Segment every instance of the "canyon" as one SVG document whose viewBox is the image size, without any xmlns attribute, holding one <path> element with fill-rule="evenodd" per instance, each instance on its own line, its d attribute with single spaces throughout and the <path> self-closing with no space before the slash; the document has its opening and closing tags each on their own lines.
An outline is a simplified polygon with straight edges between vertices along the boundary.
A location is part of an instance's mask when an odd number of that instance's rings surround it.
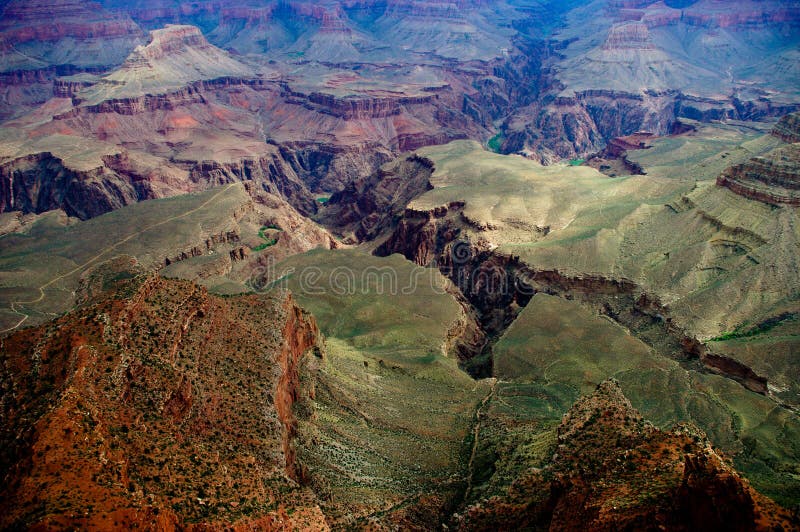
<svg viewBox="0 0 800 532">
<path fill-rule="evenodd" d="M 524 153 L 545 162 L 586 157 L 613 139 L 642 131 L 657 135 L 668 134 L 681 117 L 704 121 L 724 119 L 754 120 L 785 115 L 800 104 L 792 82 L 797 72 L 762 62 L 765 55 L 783 64 L 790 60 L 799 8 L 779 2 L 742 2 L 741 15 L 731 18 L 711 0 L 682 8 L 646 3 L 632 5 L 609 2 L 591 20 L 586 8 L 557 7 L 547 2 L 528 4 L 488 2 L 457 7 L 447 3 L 414 2 L 317 5 L 303 2 L 235 7 L 223 3 L 143 3 L 132 8 L 109 1 L 93 10 L 78 1 L 59 3 L 54 16 L 66 19 L 51 35 L 36 22 L 47 3 L 8 3 L 4 20 L 8 55 L 2 68 L 7 119 L 0 137 L 36 140 L 20 145 L 20 157 L 38 155 L 36 144 L 53 135 L 68 135 L 163 159 L 158 165 L 203 173 L 200 152 L 216 154 L 209 160 L 239 162 L 273 151 L 276 179 L 303 182 L 309 192 L 331 194 L 368 175 L 403 152 L 460 138 L 484 141 L 493 136 L 503 153 Z M 104 43 L 105 57 L 84 62 L 24 48 L 24 42 L 57 42 L 65 38 Z M 150 189 L 136 192 L 99 192 L 104 208 L 73 207 L 83 218 L 136 201 L 176 192 Z M 701 34 L 725 30 L 719 41 L 683 55 L 673 52 Z M 725 72 L 734 57 L 741 65 L 727 79 L 712 72 Z M 129 179 L 107 171 L 110 190 Z M 14 63 L 15 53 L 38 59 L 36 65 Z M 597 65 L 616 65 L 612 75 L 591 71 Z M 759 76 L 772 71 L 768 90 Z M 652 77 L 635 79 L 636 74 L 655 69 Z M 777 42 L 772 35 L 778 30 L 788 37 Z M 574 33 L 575 29 L 587 24 L 593 31 Z M 48 101 L 28 119 L 21 116 Z M 196 189 L 194 183 L 184 183 L 183 191 Z M 676 27 L 688 32 L 679 41 Z M 208 132 L 202 136 L 192 134 L 201 127 Z M 305 199 L 305 213 L 315 205 Z"/>
<path fill-rule="evenodd" d="M 800 527 L 800 319 L 800 111 L 800 2 L 793 0 L 424 0 L 355 1 L 0 0 L 0 441 L 0 527 L 18 529 L 135 528 L 172 530 L 613 529 L 624 528 L 790 530 Z"/>
</svg>

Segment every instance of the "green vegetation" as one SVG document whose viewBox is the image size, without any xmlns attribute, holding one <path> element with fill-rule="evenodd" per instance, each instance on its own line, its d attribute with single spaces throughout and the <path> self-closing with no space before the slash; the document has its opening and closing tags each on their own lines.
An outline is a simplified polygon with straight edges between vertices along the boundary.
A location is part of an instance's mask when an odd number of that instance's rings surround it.
<svg viewBox="0 0 800 532">
<path fill-rule="evenodd" d="M 744 338 L 749 338 L 767 333 L 783 323 L 787 321 L 795 321 L 798 317 L 797 313 L 786 312 L 772 318 L 768 319 L 749 328 L 738 328 L 733 331 L 725 333 L 709 340 L 711 342 L 719 342 Z"/>
<path fill-rule="evenodd" d="M 315 422 L 302 422 L 298 430 L 306 444 L 299 451 L 301 459 L 318 478 L 325 478 L 325 489 L 337 504 L 325 509 L 334 518 L 349 518 L 340 512 L 347 507 L 351 515 L 362 515 L 363 509 L 386 507 L 386 500 L 396 501 L 434 491 L 453 498 L 459 485 L 431 486 L 430 478 L 445 479 L 463 475 L 463 443 L 469 432 L 475 407 L 488 392 L 488 384 L 471 380 L 447 354 L 448 332 L 461 311 L 457 302 L 444 289 L 446 282 L 436 271 L 423 269 L 397 255 L 382 259 L 351 250 L 312 251 L 289 258 L 276 267 L 275 277 L 282 278 L 300 304 L 312 312 L 326 338 L 326 354 L 316 375 L 316 398 L 311 407 L 317 416 Z"/>
<path fill-rule="evenodd" d="M 164 260 L 198 244 L 198 235 L 219 233 L 229 229 L 233 213 L 251 200 L 241 184 L 234 184 L 199 193 L 138 203 L 74 225 L 66 225 L 56 212 L 42 216 L 22 234 L 9 234 L 0 239 L 0 270 L 5 272 L 3 285 L 0 289 L 0 330 L 13 326 L 23 317 L 9 309 L 12 302 L 29 302 L 15 305 L 16 309 L 30 315 L 24 325 L 30 325 L 52 318 L 53 313 L 68 312 L 75 304 L 74 296 L 83 273 L 115 257 L 122 256 L 136 257 L 142 269 L 151 269 L 164 264 Z"/>
<path fill-rule="evenodd" d="M 259 237 L 264 240 L 264 242 L 255 247 L 251 248 L 253 252 L 259 252 L 278 243 L 278 236 L 276 233 L 283 231 L 279 226 L 271 224 L 260 228 L 259 233 Z M 266 233 L 269 232 L 269 235 Z"/>
<path fill-rule="evenodd" d="M 580 166 L 584 163 L 586 159 L 584 158 L 580 158 L 576 159 L 570 160 L 568 164 L 571 166 Z"/>
<path fill-rule="evenodd" d="M 490 138 L 487 144 L 488 148 L 493 152 L 500 153 L 502 145 L 505 140 L 505 135 L 501 132 Z"/>
<path fill-rule="evenodd" d="M 657 426 L 667 430 L 677 421 L 690 421 L 705 431 L 712 442 L 733 457 L 736 465 L 758 489 L 785 504 L 795 500 L 800 491 L 796 476 L 800 445 L 791 442 L 800 432 L 800 422 L 794 414 L 779 407 L 769 398 L 750 392 L 732 380 L 684 368 L 680 363 L 662 356 L 612 322 L 585 309 L 578 303 L 538 293 L 494 347 L 496 375 L 505 381 L 514 382 L 513 397 L 508 398 L 502 386 L 497 395 L 508 405 L 506 414 L 531 412 L 543 423 L 564 413 L 575 399 L 609 377 L 616 378 L 632 405 Z M 741 453 L 743 442 L 750 442 L 748 453 Z"/>
</svg>

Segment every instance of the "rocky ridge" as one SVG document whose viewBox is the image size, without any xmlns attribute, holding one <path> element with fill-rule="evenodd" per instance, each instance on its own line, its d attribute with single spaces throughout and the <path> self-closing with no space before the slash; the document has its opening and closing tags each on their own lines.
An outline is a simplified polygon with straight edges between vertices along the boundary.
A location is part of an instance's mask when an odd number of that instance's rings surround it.
<svg viewBox="0 0 800 532">
<path fill-rule="evenodd" d="M 57 322 L 4 338 L 2 365 L 3 409 L 3 526 L 86 527 L 150 526 L 154 521 L 166 530 L 268 527 L 284 525 L 326 527 L 312 493 L 300 486 L 304 476 L 293 449 L 294 425 L 292 405 L 302 395 L 314 392 L 299 386 L 298 369 L 308 357 L 322 356 L 320 335 L 313 319 L 298 308 L 289 295 L 221 299 L 190 283 L 149 277 L 115 284 L 114 289 Z"/>
<path fill-rule="evenodd" d="M 558 530 L 590 529 L 611 530 L 626 528 L 663 527 L 675 530 L 690 530 L 698 527 L 767 530 L 777 527 L 788 529 L 798 526 L 797 518 L 754 490 L 711 445 L 700 430 L 690 425 L 679 425 L 670 431 L 658 430 L 635 411 L 615 381 L 607 381 L 600 384 L 594 393 L 578 400 L 564 416 L 558 428 L 552 461 L 542 468 L 520 466 L 508 491 L 475 502 L 459 518 L 457 523 L 460 530 L 487 530 L 499 527 L 540 527 Z"/>
<path fill-rule="evenodd" d="M 773 129 L 771 134 L 789 143 L 761 156 L 726 169 L 717 179 L 717 185 L 725 187 L 742 196 L 774 205 L 787 205 L 796 206 L 800 204 L 800 114 L 794 113 L 783 117 Z"/>
</svg>

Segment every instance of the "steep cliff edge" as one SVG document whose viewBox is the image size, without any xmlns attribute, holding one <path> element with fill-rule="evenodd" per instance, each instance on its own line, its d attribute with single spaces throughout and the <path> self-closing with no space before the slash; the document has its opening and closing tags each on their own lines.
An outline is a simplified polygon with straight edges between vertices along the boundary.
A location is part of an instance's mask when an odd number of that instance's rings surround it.
<svg viewBox="0 0 800 532">
<path fill-rule="evenodd" d="M 2 411 L 3 527 L 147 527 L 154 521 L 166 529 L 208 529 L 289 526 L 325 528 L 324 519 L 311 493 L 296 483 L 304 478 L 294 450 L 295 427 L 293 405 L 305 391 L 299 388 L 298 367 L 310 351 L 323 356 L 316 321 L 297 307 L 290 295 L 215 297 L 193 283 L 142 276 L 133 281 L 113 282 L 111 291 L 53 323 L 2 338 Z"/>
<path fill-rule="evenodd" d="M 514 321 L 535 294 L 545 293 L 577 301 L 621 325 L 635 336 L 666 356 L 684 364 L 697 360 L 708 370 L 736 381 L 749 390 L 761 394 L 768 394 L 767 379 L 750 368 L 728 357 L 713 353 L 697 339 L 687 326 L 673 319 L 669 306 L 662 304 L 658 297 L 628 278 L 605 274 L 566 272 L 558 269 L 538 268 L 513 255 L 496 249 L 483 237 L 490 228 L 466 215 L 464 202 L 453 202 L 428 210 L 406 209 L 392 233 L 373 252 L 381 257 L 399 253 L 417 264 L 436 268 L 451 281 L 473 310 L 487 341 L 462 357 L 465 369 L 474 376 L 487 377 L 492 375 L 492 345 Z M 550 232 L 550 227 L 532 227 L 530 239 L 543 238 Z"/>
<path fill-rule="evenodd" d="M 201 191 L 229 183 L 245 182 L 255 198 L 273 195 L 284 199 L 299 212 L 307 216 L 315 213 L 318 205 L 306 186 L 275 147 L 264 145 L 264 151 L 257 155 L 246 155 L 230 160 L 198 160 L 166 161 L 139 151 L 116 150 L 106 144 L 106 153 L 87 158 L 86 153 L 79 148 L 61 146 L 56 139 L 48 151 L 38 151 L 49 146 L 24 146 L 19 154 L 0 160 L 0 212 L 19 211 L 26 213 L 40 213 L 61 208 L 70 216 L 86 220 L 137 202 Z"/>
<path fill-rule="evenodd" d="M 349 243 L 361 242 L 374 239 L 389 229 L 413 198 L 432 188 L 429 180 L 433 169 L 432 162 L 422 157 L 413 155 L 387 164 L 368 177 L 353 181 L 342 190 L 331 196 L 320 213 L 318 219 L 329 228 L 344 236 Z"/>
</svg>

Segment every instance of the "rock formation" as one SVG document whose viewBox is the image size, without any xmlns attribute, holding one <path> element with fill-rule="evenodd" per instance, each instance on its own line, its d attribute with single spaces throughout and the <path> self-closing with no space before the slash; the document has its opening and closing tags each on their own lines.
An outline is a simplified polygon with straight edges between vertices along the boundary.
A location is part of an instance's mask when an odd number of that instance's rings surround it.
<svg viewBox="0 0 800 532">
<path fill-rule="evenodd" d="M 763 156 L 753 158 L 742 164 L 731 167 L 721 174 L 717 180 L 717 185 L 725 187 L 740 195 L 756 200 L 777 205 L 783 204 L 796 206 L 800 204 L 800 143 L 794 143 L 776 149 Z"/>
<path fill-rule="evenodd" d="M 292 404 L 310 391 L 298 381 L 298 369 L 309 358 L 323 356 L 316 321 L 297 307 L 289 294 L 221 299 L 188 282 L 143 277 L 114 285 L 113 292 L 101 294 L 80 310 L 51 324 L 3 338 L 2 405 L 2 527 L 114 527 L 159 526 L 167 530 L 290 526 L 325 528 L 324 519 L 311 492 L 301 486 L 304 471 L 293 450 L 294 426 Z"/>
<path fill-rule="evenodd" d="M 143 32 L 127 15 L 111 13 L 105 10 L 97 3 L 80 0 L 44 0 L 22 1 L 13 0 L 5 5 L 0 22 L 0 35 L 4 41 L 28 58 L 28 64 L 1 65 L 0 71 L 15 70 L 33 70 L 44 66 L 71 65 L 81 68 L 106 68 L 120 64 L 134 47 L 145 39 Z"/>
<path fill-rule="evenodd" d="M 429 179 L 433 169 L 430 161 L 418 156 L 413 155 L 382 167 L 373 176 L 355 181 L 330 197 L 320 215 L 320 219 L 328 228 L 334 228 L 354 242 L 360 242 L 374 239 L 390 228 L 414 197 L 432 188 Z"/>
<path fill-rule="evenodd" d="M 459 518 L 458 527 L 462 530 L 487 530 L 499 528 L 547 528 L 553 530 L 595 529 L 607 530 L 661 527 L 674 530 L 716 529 L 769 530 L 775 527 L 789 529 L 798 526 L 797 518 L 754 490 L 711 445 L 700 430 L 690 425 L 680 425 L 667 432 L 656 429 L 635 410 L 614 381 L 605 381 L 591 395 L 580 399 L 566 414 L 557 430 L 557 442 L 551 463 L 541 469 L 518 466 L 515 479 L 506 492 L 476 502 Z"/>
<path fill-rule="evenodd" d="M 788 143 L 795 143 L 800 142 L 800 113 L 791 113 L 781 118 L 774 128 L 772 134 L 777 137 Z"/>
</svg>

